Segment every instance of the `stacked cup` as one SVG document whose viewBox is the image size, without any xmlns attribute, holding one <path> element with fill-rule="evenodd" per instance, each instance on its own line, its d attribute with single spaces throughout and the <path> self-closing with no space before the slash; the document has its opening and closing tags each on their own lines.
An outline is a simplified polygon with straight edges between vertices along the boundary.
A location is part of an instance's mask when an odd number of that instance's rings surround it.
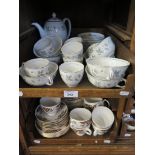
<svg viewBox="0 0 155 155">
<path fill-rule="evenodd" d="M 97 87 L 102 88 L 120 87 L 122 88 L 118 83 L 123 80 L 123 78 L 125 75 L 125 73 L 130 64 L 131 63 L 127 61 L 122 59 L 106 57 L 98 56 L 94 58 L 90 58 L 86 59 L 87 66 L 86 66 L 85 70 L 87 74 L 88 79 L 91 83 Z"/>
<path fill-rule="evenodd" d="M 52 62 L 50 62 L 46 59 L 40 58 L 35 58 L 37 59 L 32 59 L 28 61 L 24 62 L 20 68 L 20 74 L 24 81 L 30 85 L 35 86 L 51 85 L 53 84 L 53 80 L 56 75 L 58 69 L 58 65 L 56 63 Z"/>
<path fill-rule="evenodd" d="M 56 36 L 47 35 L 36 42 L 33 48 L 33 53 L 34 53 L 36 57 L 46 58 L 47 59 L 51 62 L 53 62 L 57 63 L 57 64 L 61 62 L 61 53 L 60 49 L 62 45 L 62 41 L 60 37 Z"/>
<path fill-rule="evenodd" d="M 83 47 L 82 43 L 78 40 L 79 41 L 74 41 L 75 39 L 73 41 L 73 38 L 70 42 L 70 40 L 65 43 L 62 47 L 61 49 L 63 57 L 63 61 L 66 62 L 83 62 Z"/>
<path fill-rule="evenodd" d="M 109 132 L 107 131 L 111 128 L 114 121 L 114 115 L 112 111 L 108 108 L 103 106 L 97 106 L 99 107 L 95 107 L 92 113 L 92 125 L 94 130 L 93 135 L 95 136 L 99 135 L 103 135 L 104 133 Z"/>
<path fill-rule="evenodd" d="M 39 133 L 40 134 L 44 137 L 49 138 L 59 137 L 65 134 L 69 129 L 69 121 L 68 110 L 67 106 L 63 103 L 61 103 L 61 99 L 59 98 L 44 97 L 40 99 L 40 105 L 36 108 L 35 112 L 36 120 L 35 124 L 36 128 Z"/>
<path fill-rule="evenodd" d="M 91 112 L 88 110 L 84 108 L 77 108 L 73 109 L 70 113 L 70 127 L 78 136 L 82 136 L 86 134 L 89 135 L 93 134 L 92 133 L 91 129 L 90 131 L 91 119 Z"/>
</svg>

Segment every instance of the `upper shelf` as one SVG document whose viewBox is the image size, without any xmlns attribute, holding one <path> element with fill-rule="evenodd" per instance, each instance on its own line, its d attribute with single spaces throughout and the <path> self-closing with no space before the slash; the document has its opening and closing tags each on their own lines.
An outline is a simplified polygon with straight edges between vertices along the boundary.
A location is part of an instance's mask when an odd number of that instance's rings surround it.
<svg viewBox="0 0 155 155">
<path fill-rule="evenodd" d="M 86 75 L 81 82 L 77 87 L 71 88 L 67 87 L 58 74 L 55 79 L 54 82 L 55 83 L 51 86 L 34 87 L 30 86 L 24 82 L 22 78 L 20 78 L 20 87 L 19 89 L 22 93 L 22 97 L 60 97 L 64 97 L 64 91 L 78 91 L 78 97 L 97 97 L 102 97 L 109 98 L 107 97 L 114 98 L 120 98 L 121 95 L 120 94 L 121 91 L 129 90 L 130 86 L 131 88 L 131 83 L 133 83 L 134 79 L 134 75 L 132 74 L 128 75 L 127 80 L 126 86 L 124 89 L 116 88 L 117 87 L 113 88 L 105 89 L 98 88 L 94 86 L 88 81 Z"/>
<path fill-rule="evenodd" d="M 134 82 L 134 74 L 130 74 L 127 77 L 127 81 L 126 85 L 124 89 L 116 88 L 104 89 L 98 88 L 94 86 L 90 83 L 85 75 L 83 79 L 80 84 L 76 87 L 74 88 L 70 88 L 65 85 L 58 74 L 56 77 L 52 86 L 36 87 L 29 86 L 29 85 L 25 83 L 21 77 L 20 78 L 19 91 L 21 91 L 22 96 L 20 97 L 48 97 L 46 96 L 53 97 L 64 97 L 64 91 L 78 91 L 78 97 L 93 97 L 114 98 L 119 98 L 122 96 L 119 94 L 123 92 L 121 91 L 129 91 L 129 95 L 130 93 L 130 89 L 133 88 Z M 130 61 L 131 65 L 130 69 L 132 69 L 133 71 L 129 73 L 134 73 L 134 64 L 135 64 L 134 60 L 135 60 L 133 53 L 118 39 L 104 28 L 92 28 L 86 29 L 82 28 L 78 29 L 74 28 L 72 36 L 76 36 L 78 33 L 90 31 L 99 32 L 104 34 L 111 35 L 113 38 L 117 48 L 116 51 L 116 57 L 124 59 Z M 34 57 L 32 50 L 34 44 L 38 38 L 37 37 L 38 32 L 33 28 L 20 35 L 20 64 L 21 66 L 22 62 L 26 61 Z"/>
</svg>

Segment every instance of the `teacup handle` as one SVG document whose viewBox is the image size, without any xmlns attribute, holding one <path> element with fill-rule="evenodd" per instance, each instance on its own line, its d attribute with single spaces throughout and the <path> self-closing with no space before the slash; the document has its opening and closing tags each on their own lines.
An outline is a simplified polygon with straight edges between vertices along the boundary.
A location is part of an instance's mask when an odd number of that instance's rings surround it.
<svg viewBox="0 0 155 155">
<path fill-rule="evenodd" d="M 92 133 L 92 131 L 88 128 L 87 128 L 84 130 L 87 135 L 91 135 Z"/>
<path fill-rule="evenodd" d="M 71 123 L 70 124 L 70 128 L 75 128 L 75 125 Z"/>
<path fill-rule="evenodd" d="M 94 130 L 93 135 L 93 136 L 97 136 L 98 134 L 97 130 Z"/>
<path fill-rule="evenodd" d="M 50 86 L 53 85 L 53 80 L 50 76 L 46 76 L 49 81 L 45 84 L 48 85 Z"/>
<path fill-rule="evenodd" d="M 103 100 L 103 103 L 104 107 L 106 102 L 107 103 L 109 108 L 111 106 L 109 101 L 106 99 Z"/>
<path fill-rule="evenodd" d="M 125 85 L 124 86 L 120 86 L 118 83 L 116 86 L 116 87 L 124 89 L 122 88 L 125 88 L 126 82 L 127 80 L 123 78 L 123 79 L 118 82 L 124 81 L 125 83 Z"/>
</svg>

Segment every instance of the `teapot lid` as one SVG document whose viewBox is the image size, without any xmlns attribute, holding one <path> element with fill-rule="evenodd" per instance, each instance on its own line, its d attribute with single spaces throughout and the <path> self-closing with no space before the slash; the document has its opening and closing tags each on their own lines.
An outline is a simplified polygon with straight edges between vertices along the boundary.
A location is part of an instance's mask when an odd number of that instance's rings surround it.
<svg viewBox="0 0 155 155">
<path fill-rule="evenodd" d="M 48 22 L 60 22 L 61 20 L 60 19 L 56 17 L 56 13 L 54 11 L 52 14 L 52 18 L 49 19 Z"/>
</svg>

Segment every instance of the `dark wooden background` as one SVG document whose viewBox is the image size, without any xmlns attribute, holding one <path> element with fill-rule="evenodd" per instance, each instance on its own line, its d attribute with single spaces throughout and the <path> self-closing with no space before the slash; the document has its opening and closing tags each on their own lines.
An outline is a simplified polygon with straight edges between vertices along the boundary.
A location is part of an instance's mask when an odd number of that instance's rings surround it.
<svg viewBox="0 0 155 155">
<path fill-rule="evenodd" d="M 125 27 L 126 27 L 127 22 L 128 18 L 129 5 L 131 0 L 71 0 L 73 1 L 65 0 L 46 0 L 42 1 L 34 0 L 20 0 L 19 4 L 20 4 L 19 8 L 20 8 L 19 12 L 20 20 L 20 33 L 25 31 L 31 27 L 31 23 L 34 22 L 38 22 L 42 24 L 43 25 L 45 21 L 51 17 L 52 16 L 52 12 L 56 12 L 58 17 L 62 19 L 66 17 L 70 18 L 72 23 L 72 27 L 76 28 L 81 27 L 85 28 L 89 27 L 103 27 L 105 24 L 110 23 L 117 23 Z"/>
</svg>

